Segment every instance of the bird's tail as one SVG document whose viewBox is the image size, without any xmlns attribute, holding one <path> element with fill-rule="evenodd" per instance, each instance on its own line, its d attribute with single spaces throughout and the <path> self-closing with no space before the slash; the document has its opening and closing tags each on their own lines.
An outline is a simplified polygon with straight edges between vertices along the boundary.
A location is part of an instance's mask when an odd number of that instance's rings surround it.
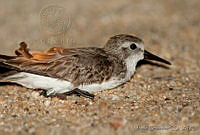
<svg viewBox="0 0 200 135">
<path fill-rule="evenodd" d="M 9 56 L 0 54 L 0 62 L 1 62 L 15 58 L 15 56 Z"/>
<path fill-rule="evenodd" d="M 13 66 L 12 66 L 8 64 L 9 62 L 10 61 L 11 61 L 17 58 L 18 57 L 23 57 L 21 56 L 28 58 L 32 57 L 33 56 L 29 53 L 29 49 L 27 48 L 27 44 L 25 42 L 21 42 L 20 44 L 20 48 L 16 50 L 15 51 L 16 56 L 12 56 L 4 55 L 0 54 L 0 68 L 6 68 L 11 69 L 9 68 L 13 69 Z"/>
<path fill-rule="evenodd" d="M 11 60 L 15 58 L 15 56 L 9 56 L 0 54 L 0 82 L 4 82 L 4 78 L 12 74 L 16 73 L 16 70 L 10 65 L 6 64 L 6 61 Z"/>
<path fill-rule="evenodd" d="M 12 67 L 10 66 L 6 64 L 5 65 L 6 61 L 11 60 L 17 57 L 13 56 L 9 56 L 0 54 L 0 68 L 8 68 L 8 69 Z"/>
<path fill-rule="evenodd" d="M 33 57 L 31 53 L 29 53 L 29 49 L 27 48 L 27 44 L 25 42 L 21 42 L 20 45 L 20 49 L 19 47 L 16 51 L 15 49 L 15 56 L 11 56 L 0 54 L 0 82 L 4 81 L 5 78 L 9 76 L 18 72 L 20 72 L 20 69 L 15 65 L 16 63 L 20 63 L 22 61 L 17 61 L 19 57 L 20 58 L 25 58 L 29 59 L 29 58 Z M 14 62 L 15 64 L 13 64 Z"/>
</svg>

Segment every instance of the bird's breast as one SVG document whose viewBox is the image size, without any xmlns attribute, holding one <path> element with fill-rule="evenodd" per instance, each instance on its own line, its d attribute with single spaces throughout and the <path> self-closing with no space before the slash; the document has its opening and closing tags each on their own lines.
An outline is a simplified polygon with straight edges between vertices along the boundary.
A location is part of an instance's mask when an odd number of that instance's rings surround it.
<svg viewBox="0 0 200 135">
<path fill-rule="evenodd" d="M 112 78 L 108 80 L 101 83 L 93 83 L 85 85 L 81 85 L 77 88 L 90 92 L 93 92 L 100 91 L 108 89 L 111 89 L 116 87 L 120 85 L 125 82 L 125 78 L 121 79 L 114 77 L 116 78 Z"/>
</svg>

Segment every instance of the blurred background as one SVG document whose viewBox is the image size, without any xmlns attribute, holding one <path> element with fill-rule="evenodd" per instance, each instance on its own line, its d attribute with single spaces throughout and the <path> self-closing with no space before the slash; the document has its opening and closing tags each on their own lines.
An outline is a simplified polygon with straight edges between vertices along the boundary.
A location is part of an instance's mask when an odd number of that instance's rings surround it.
<svg viewBox="0 0 200 135">
<path fill-rule="evenodd" d="M 156 50 L 154 51 L 160 51 L 162 50 L 157 50 L 156 45 L 161 44 L 163 50 L 174 50 L 175 47 L 187 49 L 196 41 L 192 40 L 199 34 L 199 18 L 200 18 L 198 10 L 200 4 L 199 0 L 194 0 L 190 1 L 184 0 L 175 0 L 161 1 L 151 0 L 147 1 L 143 0 L 127 0 L 109 1 L 103 0 L 99 1 L 89 0 L 84 1 L 80 0 L 75 1 L 71 0 L 65 0 L 33 1 L 29 0 L 13 1 L 8 1 L 0 0 L 0 53 L 5 53 L 12 54 L 14 49 L 18 47 L 19 42 L 26 41 L 32 50 L 43 50 L 51 46 L 75 47 L 88 46 L 103 46 L 108 39 L 110 37 L 116 34 L 123 33 L 132 34 L 141 37 L 145 42 L 147 47 L 154 46 Z M 49 33 L 46 31 L 52 31 Z"/>
<path fill-rule="evenodd" d="M 13 0 L 0 0 L 0 54 L 4 54 L 13 55 L 20 42 L 25 41 L 31 50 L 44 51 L 54 46 L 69 47 L 90 47 L 88 46 L 102 47 L 111 36 L 122 33 L 135 35 L 143 39 L 147 50 L 172 62 L 172 65 L 169 70 L 154 66 L 148 65 L 140 67 L 132 80 L 124 85 L 114 90 L 97 93 L 97 99 L 94 103 L 89 100 L 74 96 L 67 97 L 67 100 L 60 100 L 56 98 L 45 98 L 30 90 L 17 86 L 11 86 L 9 85 L 0 87 L 0 131 L 9 131 L 9 133 L 38 134 L 74 133 L 81 134 L 114 134 L 118 133 L 125 134 L 131 134 L 135 132 L 138 134 L 155 134 L 154 131 L 148 130 L 144 131 L 138 130 L 133 127 L 152 125 L 157 127 L 162 126 L 178 126 L 180 134 L 198 133 L 200 122 L 199 118 L 200 112 L 200 52 L 200 0 L 112 0 Z M 159 130 L 155 133 L 161 134 L 168 134 L 177 133 L 177 130 Z M 189 126 L 194 128 L 186 131 L 182 129 Z"/>
</svg>

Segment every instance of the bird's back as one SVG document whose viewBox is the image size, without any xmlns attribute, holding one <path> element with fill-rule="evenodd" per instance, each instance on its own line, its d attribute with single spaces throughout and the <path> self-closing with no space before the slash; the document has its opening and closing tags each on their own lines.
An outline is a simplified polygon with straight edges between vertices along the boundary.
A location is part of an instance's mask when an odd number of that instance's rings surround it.
<svg viewBox="0 0 200 135">
<path fill-rule="evenodd" d="M 123 62 L 116 57 L 107 54 L 103 49 L 91 47 L 91 48 L 74 48 L 69 49 L 59 48 L 52 48 L 47 51 L 43 52 L 36 52 L 30 53 L 25 43 L 22 43 L 20 48 L 15 51 L 17 56 L 3 56 L 5 55 L 0 56 L 0 59 L 2 59 L 0 66 L 5 66 L 16 71 L 29 73 L 36 74 L 68 81 L 73 83 L 75 85 L 84 85 L 94 83 L 100 83 L 108 80 L 112 77 L 116 77 L 120 75 L 123 76 L 125 71 L 126 71 L 126 67 Z"/>
</svg>

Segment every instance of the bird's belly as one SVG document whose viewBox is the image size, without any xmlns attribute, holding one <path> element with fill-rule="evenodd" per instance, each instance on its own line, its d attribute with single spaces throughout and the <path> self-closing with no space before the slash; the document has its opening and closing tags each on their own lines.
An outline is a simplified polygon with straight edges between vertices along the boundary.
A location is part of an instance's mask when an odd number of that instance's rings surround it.
<svg viewBox="0 0 200 135">
<path fill-rule="evenodd" d="M 96 83 L 85 85 L 80 85 L 78 88 L 85 91 L 92 92 L 100 91 L 108 89 L 111 89 L 116 87 L 125 82 L 124 80 L 112 79 L 109 80 L 101 83 Z"/>
<path fill-rule="evenodd" d="M 123 78 L 118 77 L 112 78 L 110 80 L 100 83 L 96 83 L 85 85 L 80 85 L 78 88 L 82 90 L 84 90 L 90 92 L 100 91 L 108 89 L 111 89 L 116 87 L 130 80 L 133 74 L 134 74 L 134 70 L 132 71 L 127 72 L 125 77 Z"/>
<path fill-rule="evenodd" d="M 21 85 L 28 88 L 35 89 L 53 90 L 57 93 L 63 93 L 71 90 L 73 85 L 69 82 L 67 81 L 61 80 L 54 78 L 39 75 L 28 73 L 23 72 L 10 76 L 9 76 L 4 79 L 10 80 L 8 81 L 13 82 Z"/>
<path fill-rule="evenodd" d="M 63 93 L 68 92 L 76 88 L 71 84 L 73 83 L 63 80 L 61 80 L 54 78 L 38 75 L 29 73 L 21 72 L 22 73 L 17 73 L 17 74 L 6 77 L 5 80 L 8 80 L 9 82 L 13 82 L 21 85 L 28 88 L 35 89 L 42 89 L 47 90 L 55 94 L 58 93 Z M 77 87 L 75 87 L 85 91 L 92 92 L 100 91 L 108 89 L 111 89 L 116 87 L 127 81 L 126 79 L 121 79 L 116 78 L 100 83 L 96 83 L 85 85 L 81 85 Z"/>
</svg>

